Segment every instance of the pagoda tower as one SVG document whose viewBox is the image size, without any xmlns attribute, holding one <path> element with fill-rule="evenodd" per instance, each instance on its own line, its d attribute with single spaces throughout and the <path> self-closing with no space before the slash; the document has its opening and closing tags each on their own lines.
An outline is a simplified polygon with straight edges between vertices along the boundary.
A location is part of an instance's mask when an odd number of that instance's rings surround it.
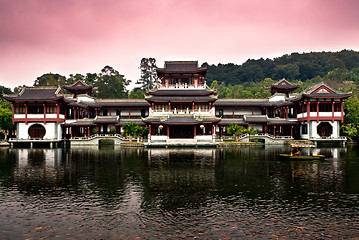
<svg viewBox="0 0 359 240">
<path fill-rule="evenodd" d="M 157 71 L 159 82 L 155 89 L 147 91 L 145 98 L 150 105 L 149 116 L 143 120 L 149 128 L 149 143 L 159 141 L 164 142 L 179 141 L 179 139 L 184 139 L 184 141 L 196 143 L 200 141 L 207 142 L 214 142 L 217 124 L 221 120 L 215 115 L 214 102 L 217 100 L 216 91 L 208 88 L 204 79 L 207 68 L 198 67 L 198 61 L 166 61 L 164 68 L 158 68 Z"/>
</svg>

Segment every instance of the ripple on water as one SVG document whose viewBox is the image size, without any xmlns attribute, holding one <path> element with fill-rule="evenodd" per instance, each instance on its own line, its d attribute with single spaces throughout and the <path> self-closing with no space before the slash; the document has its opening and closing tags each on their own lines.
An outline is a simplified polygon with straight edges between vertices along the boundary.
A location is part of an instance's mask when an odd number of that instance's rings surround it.
<svg viewBox="0 0 359 240">
<path fill-rule="evenodd" d="M 267 156 L 275 156 L 275 150 L 259 150 L 243 148 L 232 150 L 217 149 L 195 151 L 197 150 L 156 151 L 123 149 L 105 153 L 107 157 L 101 157 L 101 151 L 84 149 L 58 152 L 56 154 L 65 158 L 56 159 L 53 165 L 39 161 L 26 165 L 24 160 L 20 165 L 15 161 L 9 170 L 11 174 L 0 178 L 0 231 L 9 239 L 26 238 L 123 239 L 134 239 L 138 237 L 144 239 L 193 238 L 212 239 L 271 238 L 309 239 L 322 238 L 351 238 L 359 235 L 358 224 L 358 195 L 348 173 L 353 168 L 348 168 L 337 159 L 322 163 L 278 163 Z M 46 150 L 46 154 L 51 154 L 54 150 Z M 345 192 L 349 186 L 353 193 Z"/>
</svg>

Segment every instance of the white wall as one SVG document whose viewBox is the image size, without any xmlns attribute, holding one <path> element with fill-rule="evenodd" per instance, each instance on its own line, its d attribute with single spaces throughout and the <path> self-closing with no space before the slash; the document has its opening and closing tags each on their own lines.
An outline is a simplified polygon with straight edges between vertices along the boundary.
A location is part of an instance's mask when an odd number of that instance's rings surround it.
<svg viewBox="0 0 359 240">
<path fill-rule="evenodd" d="M 308 128 L 308 130 L 309 138 L 321 138 L 317 131 L 317 128 L 320 123 L 325 122 L 329 123 L 332 127 L 332 134 L 329 136 L 332 138 L 338 138 L 340 135 L 340 125 L 339 121 L 334 121 L 333 123 L 330 121 L 318 121 L 320 122 L 314 121 L 310 121 Z M 304 136 L 301 137 L 305 139 L 308 138 L 308 137 L 304 138 Z"/>
<path fill-rule="evenodd" d="M 39 124 L 45 127 L 46 132 L 44 136 L 44 139 L 61 139 L 62 134 L 62 130 L 61 125 L 53 122 L 44 124 L 44 123 L 39 122 L 35 122 L 33 123 L 28 123 L 27 125 L 24 123 L 18 123 L 17 134 L 17 138 L 20 139 L 28 139 L 30 138 L 28 133 L 29 127 L 30 127 L 35 124 Z"/>
<path fill-rule="evenodd" d="M 309 127 L 307 123 L 306 122 L 303 124 L 301 124 L 300 129 L 300 138 L 303 139 L 308 139 L 309 137 Z M 307 125 L 307 130 L 308 128 L 307 133 L 308 134 L 303 134 L 302 130 L 303 126 L 303 125 Z"/>
</svg>

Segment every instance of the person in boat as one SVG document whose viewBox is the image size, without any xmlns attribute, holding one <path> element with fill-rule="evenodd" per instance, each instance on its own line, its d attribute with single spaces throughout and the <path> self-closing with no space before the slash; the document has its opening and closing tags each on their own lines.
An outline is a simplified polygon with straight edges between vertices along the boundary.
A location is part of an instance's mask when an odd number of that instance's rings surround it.
<svg viewBox="0 0 359 240">
<path fill-rule="evenodd" d="M 295 156 L 299 156 L 301 152 L 300 152 L 299 148 L 296 148 L 293 152 L 294 157 Z"/>
</svg>

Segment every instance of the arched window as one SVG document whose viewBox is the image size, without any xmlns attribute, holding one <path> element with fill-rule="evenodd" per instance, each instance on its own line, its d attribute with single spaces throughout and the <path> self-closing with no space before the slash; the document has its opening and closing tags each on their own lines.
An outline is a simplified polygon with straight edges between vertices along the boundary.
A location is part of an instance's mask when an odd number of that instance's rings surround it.
<svg viewBox="0 0 359 240">
<path fill-rule="evenodd" d="M 333 130 L 333 129 L 330 123 L 326 122 L 323 122 L 318 125 L 317 130 L 318 135 L 320 135 L 322 137 L 328 137 L 332 134 Z"/>
<path fill-rule="evenodd" d="M 34 138 L 41 139 L 43 138 L 46 132 L 45 128 L 43 128 L 45 127 L 39 124 L 35 124 L 30 127 L 29 128 L 28 133 L 30 137 L 30 138 Z"/>
</svg>

